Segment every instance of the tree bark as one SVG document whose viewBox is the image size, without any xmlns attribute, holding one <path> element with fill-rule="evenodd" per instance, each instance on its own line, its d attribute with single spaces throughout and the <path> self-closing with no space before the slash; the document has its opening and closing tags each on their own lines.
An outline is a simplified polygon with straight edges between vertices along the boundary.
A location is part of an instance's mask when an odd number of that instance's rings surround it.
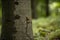
<svg viewBox="0 0 60 40">
<path fill-rule="evenodd" d="M 2 0 L 2 8 L 3 6 L 2 10 L 3 12 L 2 17 L 3 15 L 2 20 L 3 20 L 2 23 L 2 29 L 1 40 L 33 40 L 32 26 L 32 22 L 31 19 L 32 21 L 31 14 L 31 0 Z"/>
</svg>

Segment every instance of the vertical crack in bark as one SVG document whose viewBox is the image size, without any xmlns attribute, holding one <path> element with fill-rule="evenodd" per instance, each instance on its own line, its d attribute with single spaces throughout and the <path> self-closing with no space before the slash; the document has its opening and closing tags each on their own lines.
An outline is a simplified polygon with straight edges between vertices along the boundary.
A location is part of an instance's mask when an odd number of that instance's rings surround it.
<svg viewBox="0 0 60 40">
<path fill-rule="evenodd" d="M 33 39 L 29 36 L 29 35 L 27 31 L 28 27 L 28 25 L 30 22 L 28 17 L 26 17 L 26 36 L 31 40 Z"/>
</svg>

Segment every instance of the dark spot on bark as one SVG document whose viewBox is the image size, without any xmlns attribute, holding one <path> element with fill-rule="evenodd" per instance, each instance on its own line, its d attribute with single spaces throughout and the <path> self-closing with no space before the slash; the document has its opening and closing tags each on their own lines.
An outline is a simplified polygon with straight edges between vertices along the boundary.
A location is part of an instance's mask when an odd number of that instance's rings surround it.
<svg viewBox="0 0 60 40">
<path fill-rule="evenodd" d="M 15 19 L 19 19 L 20 17 L 21 16 L 17 15 L 16 14 Z"/>
<path fill-rule="evenodd" d="M 17 5 L 20 3 L 16 2 L 14 3 Z"/>
</svg>

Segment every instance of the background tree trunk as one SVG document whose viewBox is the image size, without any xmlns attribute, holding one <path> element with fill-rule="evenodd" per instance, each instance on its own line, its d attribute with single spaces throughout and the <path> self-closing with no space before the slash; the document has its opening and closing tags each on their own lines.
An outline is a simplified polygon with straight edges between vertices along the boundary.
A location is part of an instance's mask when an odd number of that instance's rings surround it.
<svg viewBox="0 0 60 40">
<path fill-rule="evenodd" d="M 2 19 L 3 17 L 2 21 L 3 19 L 2 24 L 2 29 L 1 40 L 33 40 L 32 27 L 32 23 L 31 19 L 32 21 L 31 14 L 31 0 L 16 0 L 18 1 L 14 0 L 16 1 L 12 0 L 8 1 L 10 0 L 2 0 L 2 4 L 3 10 L 2 9 L 3 13 L 3 15 Z"/>
<path fill-rule="evenodd" d="M 46 2 L 46 17 L 50 16 L 49 15 L 49 0 L 44 1 Z"/>
<path fill-rule="evenodd" d="M 32 12 L 32 18 L 35 19 L 38 17 L 36 10 L 37 3 L 36 0 L 31 0 L 31 4 Z"/>
</svg>

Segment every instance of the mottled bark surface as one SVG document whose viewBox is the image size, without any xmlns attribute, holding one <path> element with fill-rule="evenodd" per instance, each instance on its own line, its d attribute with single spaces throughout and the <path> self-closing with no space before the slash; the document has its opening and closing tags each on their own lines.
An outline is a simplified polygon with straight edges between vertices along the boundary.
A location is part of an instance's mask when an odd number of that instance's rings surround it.
<svg viewBox="0 0 60 40">
<path fill-rule="evenodd" d="M 20 17 L 20 19 L 16 19 L 15 22 L 16 30 L 19 31 L 15 34 L 16 36 L 16 40 L 33 40 L 32 31 L 32 27 L 31 23 L 32 25 L 31 19 L 32 21 L 31 16 L 31 0 L 18 0 L 17 3 L 18 1 L 18 5 L 16 5 L 15 9 L 16 7 L 16 11 L 14 13 L 15 15 L 19 15 Z"/>
<path fill-rule="evenodd" d="M 1 40 L 33 40 L 32 27 L 32 23 L 31 19 L 32 21 L 31 14 L 31 0 L 16 0 L 18 1 L 14 0 L 2 0 L 3 11 L 2 9 L 3 13 L 3 17 L 2 21 L 3 19 L 2 24 L 2 31 Z"/>
</svg>

